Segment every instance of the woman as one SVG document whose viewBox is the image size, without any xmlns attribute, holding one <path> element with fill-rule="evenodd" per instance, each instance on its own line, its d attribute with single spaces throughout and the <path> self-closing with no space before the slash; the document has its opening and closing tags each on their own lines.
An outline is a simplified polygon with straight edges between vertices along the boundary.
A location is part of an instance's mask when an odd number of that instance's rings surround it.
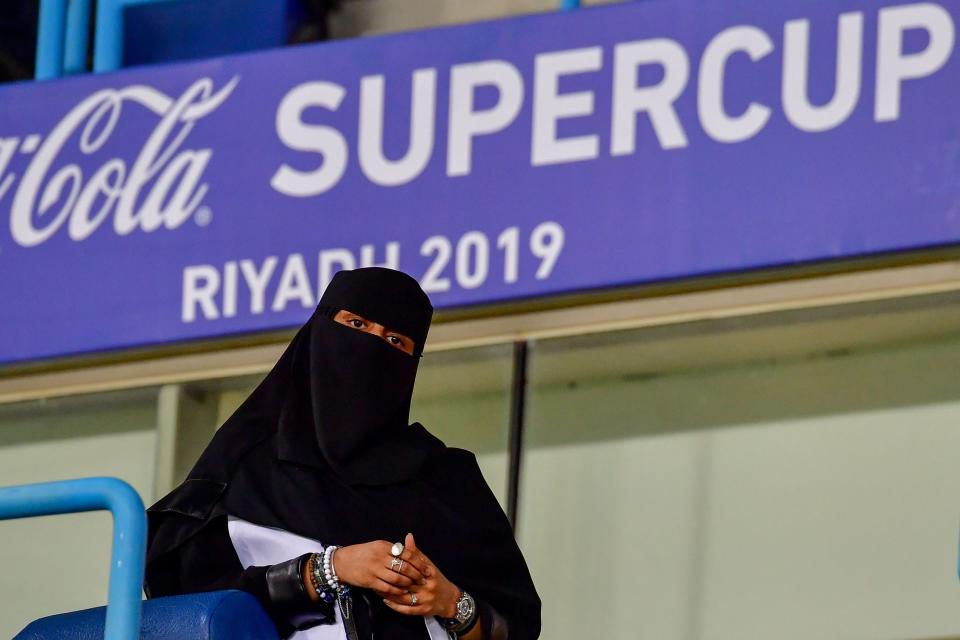
<svg viewBox="0 0 960 640">
<path fill-rule="evenodd" d="M 436 640 L 450 636 L 472 640 L 533 640 L 540 635 L 540 602 L 507 520 L 481 475 L 473 453 L 447 447 L 418 423 L 407 423 L 416 372 L 433 312 L 428 298 L 413 278 L 394 270 L 374 267 L 336 273 L 315 311 L 264 380 L 219 430 L 183 484 L 148 510 L 149 537 L 145 586 L 148 597 L 231 588 L 247 590 L 259 599 L 283 636 L 303 640 L 333 639 Z"/>
</svg>

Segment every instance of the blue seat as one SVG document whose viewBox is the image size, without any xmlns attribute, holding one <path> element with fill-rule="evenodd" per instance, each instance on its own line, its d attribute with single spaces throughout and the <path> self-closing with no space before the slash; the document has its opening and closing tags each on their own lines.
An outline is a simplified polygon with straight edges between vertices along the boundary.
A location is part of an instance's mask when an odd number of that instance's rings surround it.
<svg viewBox="0 0 960 640">
<path fill-rule="evenodd" d="M 123 22 L 123 66 L 129 66 L 218 56 L 285 45 L 294 28 L 303 18 L 299 2 L 288 0 L 167 0 L 163 2 L 132 2 L 125 7 Z"/>
<path fill-rule="evenodd" d="M 242 591 L 230 590 L 151 599 L 143 602 L 141 640 L 278 640 L 277 630 L 254 597 Z M 104 636 L 105 606 L 41 618 L 30 624 L 12 640 L 102 640 Z"/>
</svg>

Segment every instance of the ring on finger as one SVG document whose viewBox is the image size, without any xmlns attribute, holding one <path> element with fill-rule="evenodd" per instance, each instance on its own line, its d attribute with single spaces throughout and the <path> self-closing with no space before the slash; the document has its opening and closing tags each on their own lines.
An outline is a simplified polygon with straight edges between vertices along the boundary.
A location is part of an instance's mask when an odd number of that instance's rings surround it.
<svg viewBox="0 0 960 640">
<path fill-rule="evenodd" d="M 411 606 L 416 606 L 418 601 L 417 595 L 416 593 L 412 593 L 410 594 Z"/>
<path fill-rule="evenodd" d="M 405 561 L 401 558 L 399 562 L 398 568 L 397 571 L 398 573 L 402 573 L 403 567 Z"/>
<path fill-rule="evenodd" d="M 395 571 L 399 573 L 400 569 L 398 567 L 402 568 L 403 560 L 397 557 L 391 559 L 390 569 Z"/>
</svg>

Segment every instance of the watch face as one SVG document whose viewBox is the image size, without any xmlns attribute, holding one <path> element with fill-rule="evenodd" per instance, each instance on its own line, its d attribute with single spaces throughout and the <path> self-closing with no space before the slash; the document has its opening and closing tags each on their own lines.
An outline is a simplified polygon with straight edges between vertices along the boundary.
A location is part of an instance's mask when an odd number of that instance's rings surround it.
<svg viewBox="0 0 960 640">
<path fill-rule="evenodd" d="M 456 617 L 458 621 L 465 622 L 469 620 L 473 614 L 474 606 L 472 599 L 468 596 L 460 599 L 457 604 L 457 613 Z"/>
</svg>

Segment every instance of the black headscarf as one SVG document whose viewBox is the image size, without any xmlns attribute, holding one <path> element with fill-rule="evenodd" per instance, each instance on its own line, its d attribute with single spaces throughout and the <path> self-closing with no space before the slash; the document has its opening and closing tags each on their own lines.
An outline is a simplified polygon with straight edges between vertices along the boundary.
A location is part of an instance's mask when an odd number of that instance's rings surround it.
<svg viewBox="0 0 960 640">
<path fill-rule="evenodd" d="M 269 374 L 219 430 L 183 484 L 151 509 L 148 566 L 177 548 L 218 515 L 230 514 L 260 525 L 277 527 L 330 544 L 347 545 L 379 540 L 397 541 L 412 531 L 418 546 L 453 583 L 495 608 L 509 622 L 510 640 L 534 640 L 540 631 L 540 602 L 505 515 L 483 478 L 472 452 L 447 447 L 418 423 L 407 424 L 415 376 L 432 314 L 430 301 L 414 279 L 398 271 L 373 267 L 336 273 L 310 320 L 301 328 Z M 428 635 L 420 617 L 397 614 L 372 597 L 375 636 L 389 640 L 423 640 Z M 407 354 L 378 337 L 335 322 L 332 317 L 340 310 L 350 311 L 412 338 L 416 345 L 414 355 Z M 162 518 L 170 510 L 196 515 L 192 526 L 182 518 Z"/>
</svg>

